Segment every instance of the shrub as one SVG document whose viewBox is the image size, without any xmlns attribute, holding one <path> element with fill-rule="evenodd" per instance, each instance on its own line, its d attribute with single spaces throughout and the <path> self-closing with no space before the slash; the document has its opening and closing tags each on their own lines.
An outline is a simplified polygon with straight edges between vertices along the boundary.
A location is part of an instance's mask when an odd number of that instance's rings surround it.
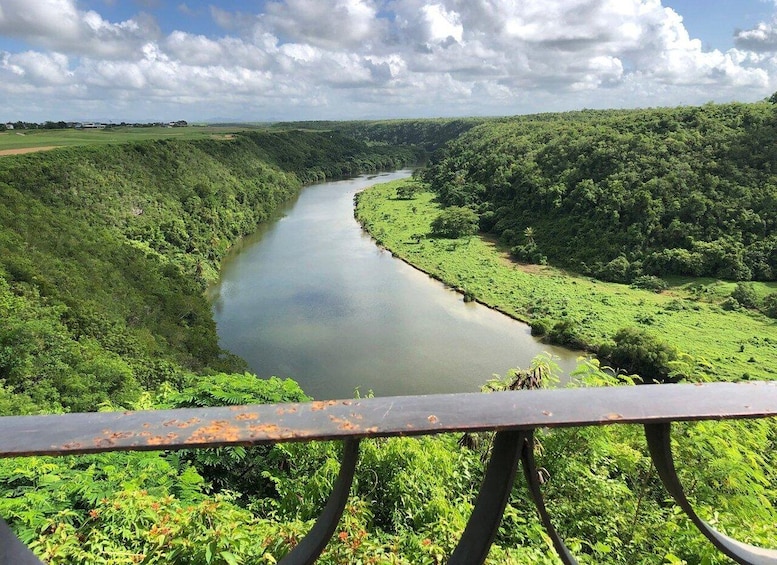
<svg viewBox="0 0 777 565">
<path fill-rule="evenodd" d="M 777 292 L 766 295 L 762 303 L 762 310 L 765 314 L 771 318 L 777 318 Z"/>
<path fill-rule="evenodd" d="M 636 278 L 631 282 L 631 287 L 646 290 L 652 290 L 656 292 L 660 292 L 668 288 L 668 284 L 662 279 L 653 275 L 644 275 Z"/>
<path fill-rule="evenodd" d="M 664 381 L 670 373 L 670 363 L 678 358 L 677 349 L 639 328 L 630 327 L 619 330 L 614 337 L 614 346 L 610 347 L 604 346 L 600 352 L 609 359 L 615 367 L 628 373 L 638 375 L 646 381 Z"/>
<path fill-rule="evenodd" d="M 578 330 L 578 325 L 573 319 L 565 319 L 558 322 L 552 327 L 548 333 L 548 338 L 551 343 L 567 346 L 573 348 L 584 348 L 585 344 L 579 335 Z"/>
<path fill-rule="evenodd" d="M 726 311 L 736 311 L 742 308 L 741 304 L 735 299 L 729 295 L 721 304 L 721 308 Z"/>
<path fill-rule="evenodd" d="M 398 199 L 407 200 L 413 199 L 420 190 L 420 185 L 413 183 L 406 183 L 399 186 L 396 190 L 396 195 Z"/>
<path fill-rule="evenodd" d="M 537 337 L 541 337 L 547 335 L 551 328 L 550 321 L 544 318 L 542 319 L 532 320 L 531 325 L 531 335 Z"/>
<path fill-rule="evenodd" d="M 628 283 L 630 279 L 631 264 L 624 255 L 620 255 L 608 263 L 597 272 L 597 277 L 603 280 L 618 283 Z"/>
<path fill-rule="evenodd" d="M 451 206 L 442 211 L 431 223 L 432 234 L 439 237 L 449 238 L 453 239 L 476 234 L 478 230 L 478 217 L 476 213 L 468 208 L 455 206 Z"/>
<path fill-rule="evenodd" d="M 758 297 L 752 285 L 741 283 L 737 283 L 735 288 L 730 297 L 735 300 L 744 307 L 749 308 L 757 308 L 759 301 Z"/>
<path fill-rule="evenodd" d="M 504 244 L 509 246 L 514 244 L 517 238 L 516 231 L 510 228 L 507 228 L 501 233 L 500 238 L 500 243 Z"/>
<path fill-rule="evenodd" d="M 532 242 L 530 243 L 513 246 L 510 251 L 512 256 L 519 261 L 543 265 L 547 264 L 547 256 L 541 253 L 536 243 Z"/>
</svg>

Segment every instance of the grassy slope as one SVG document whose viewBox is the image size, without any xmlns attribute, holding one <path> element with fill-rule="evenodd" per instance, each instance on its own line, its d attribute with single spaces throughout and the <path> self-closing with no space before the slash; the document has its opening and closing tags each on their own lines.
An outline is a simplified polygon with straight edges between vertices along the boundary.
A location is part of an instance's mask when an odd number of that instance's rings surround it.
<svg viewBox="0 0 777 565">
<path fill-rule="evenodd" d="M 10 131 L 0 132 L 0 151 L 7 150 L 39 147 L 85 145 L 98 145 L 157 139 L 196 139 L 221 138 L 239 130 L 249 129 L 244 127 L 191 126 L 182 128 L 150 127 L 119 127 L 99 130 L 95 129 L 37 130 Z"/>
<path fill-rule="evenodd" d="M 156 140 L 96 146 L 67 147 L 47 152 L 0 159 L 0 386 L 31 395 L 41 406 L 57 406 L 77 410 L 93 410 L 106 400 L 127 405 L 145 388 L 152 389 L 165 381 L 176 382 L 182 372 L 232 371 L 245 365 L 220 351 L 212 313 L 203 293 L 207 281 L 215 279 L 220 261 L 233 242 L 252 232 L 306 182 L 406 164 L 414 158 L 412 149 L 374 148 L 334 134 L 274 131 L 236 133 L 231 140 L 194 139 Z"/>
<path fill-rule="evenodd" d="M 713 364 L 715 378 L 730 380 L 747 376 L 758 379 L 772 379 L 777 365 L 777 322 L 757 313 L 748 311 L 726 312 L 716 304 L 733 290 L 734 283 L 703 279 L 677 279 L 670 281 L 670 289 L 660 294 L 573 275 L 550 267 L 519 265 L 510 261 L 505 253 L 490 242 L 476 237 L 469 240 L 439 240 L 426 237 L 416 244 L 410 237 L 415 234 L 427 234 L 431 221 L 440 210 L 431 193 L 422 193 L 412 200 L 395 199 L 396 189 L 404 180 L 373 187 L 361 194 L 357 209 L 357 217 L 378 242 L 413 265 L 452 286 L 474 293 L 477 300 L 524 321 L 545 317 L 555 321 L 568 317 L 580 323 L 582 333 L 588 343 L 597 344 L 608 340 L 618 329 L 629 326 L 641 327 L 674 345 L 682 352 Z M 755 283 L 756 288 L 762 295 L 777 288 L 775 283 Z"/>
</svg>

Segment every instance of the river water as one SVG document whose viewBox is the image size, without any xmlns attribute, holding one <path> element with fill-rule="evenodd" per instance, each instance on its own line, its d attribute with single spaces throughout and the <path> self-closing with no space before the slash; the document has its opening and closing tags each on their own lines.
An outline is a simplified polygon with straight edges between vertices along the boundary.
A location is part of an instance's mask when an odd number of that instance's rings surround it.
<svg viewBox="0 0 777 565">
<path fill-rule="evenodd" d="M 253 235 L 240 242 L 224 262 L 220 280 L 209 292 L 221 346 L 243 358 L 258 376 L 290 377 L 299 382 L 305 392 L 317 399 L 350 398 L 372 392 L 377 396 L 477 391 L 494 374 L 504 375 L 511 367 L 528 367 L 534 357 L 546 351 L 555 356 L 563 371 L 574 367 L 577 353 L 539 343 L 530 334 L 530 327 L 475 303 L 464 303 L 462 296 L 378 248 L 353 218 L 353 194 L 371 185 L 409 176 L 409 170 L 319 184 L 304 188 L 299 197 Z"/>
</svg>

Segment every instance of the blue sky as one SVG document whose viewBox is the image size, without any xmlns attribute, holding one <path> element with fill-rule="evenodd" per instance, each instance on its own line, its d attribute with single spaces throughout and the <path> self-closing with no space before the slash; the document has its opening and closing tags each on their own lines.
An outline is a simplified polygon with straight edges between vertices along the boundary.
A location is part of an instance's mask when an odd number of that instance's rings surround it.
<svg viewBox="0 0 777 565">
<path fill-rule="evenodd" d="M 777 90 L 777 0 L 288 0 L 203 2 L 191 0 L 0 0 L 0 120 L 206 121 L 211 119 L 243 121 L 497 115 L 590 108 L 641 107 L 760 100 Z"/>
<path fill-rule="evenodd" d="M 752 28 L 759 22 L 769 21 L 775 12 L 774 3 L 758 0 L 668 0 L 662 4 L 677 11 L 683 18 L 683 22 L 690 35 L 701 40 L 705 48 L 716 48 L 726 51 L 734 46 L 734 34 L 739 29 L 747 29 Z"/>
</svg>

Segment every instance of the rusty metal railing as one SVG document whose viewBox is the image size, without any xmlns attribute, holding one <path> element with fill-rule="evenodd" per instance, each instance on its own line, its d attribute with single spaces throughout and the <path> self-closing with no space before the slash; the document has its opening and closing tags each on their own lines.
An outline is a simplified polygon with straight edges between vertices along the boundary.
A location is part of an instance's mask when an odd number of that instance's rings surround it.
<svg viewBox="0 0 777 565">
<path fill-rule="evenodd" d="M 764 549 L 741 543 L 719 532 L 697 516 L 686 496 L 675 470 L 670 441 L 671 422 L 777 417 L 777 382 L 750 382 L 746 383 L 683 384 L 601 388 L 580 388 L 377 398 L 211 408 L 8 417 L 0 417 L 0 456 L 64 455 L 114 451 L 206 448 L 221 446 L 268 444 L 291 441 L 344 440 L 345 448 L 340 473 L 325 508 L 308 535 L 280 562 L 285 565 L 314 563 L 333 534 L 344 509 L 357 464 L 359 444 L 365 438 L 446 433 L 496 431 L 492 454 L 473 512 L 449 563 L 470 565 L 484 562 L 495 536 L 520 462 L 533 500 L 561 561 L 567 565 L 578 563 L 552 525 L 543 501 L 533 450 L 533 433 L 538 428 L 638 424 L 644 425 L 650 455 L 667 490 L 704 535 L 722 552 L 741 565 L 777 565 L 777 549 Z M 0 518 L 0 565 L 40 563 Z"/>
</svg>

